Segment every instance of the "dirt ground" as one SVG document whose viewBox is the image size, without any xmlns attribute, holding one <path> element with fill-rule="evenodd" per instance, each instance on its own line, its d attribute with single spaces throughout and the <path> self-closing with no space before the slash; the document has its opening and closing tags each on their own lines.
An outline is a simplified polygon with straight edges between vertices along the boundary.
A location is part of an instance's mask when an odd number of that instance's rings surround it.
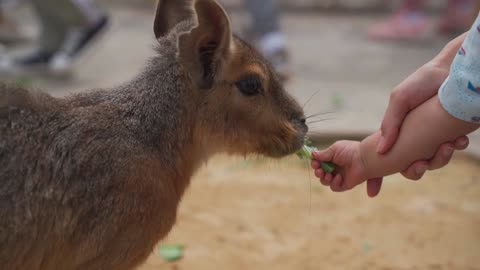
<svg viewBox="0 0 480 270">
<path fill-rule="evenodd" d="M 424 270 L 467 270 L 480 269 L 480 164 L 459 155 L 449 168 L 431 173 L 422 181 L 416 183 L 394 176 L 387 179 L 383 192 L 378 199 L 368 199 L 363 187 L 345 194 L 335 194 L 318 184 L 303 163 L 292 157 L 282 161 L 273 161 L 262 159 L 240 159 L 221 157 L 211 161 L 195 178 L 181 206 L 177 225 L 164 243 L 181 244 L 185 246 L 184 258 L 174 263 L 167 263 L 155 252 L 141 270 L 166 269 L 178 270 L 183 269 L 214 269 L 243 270 L 248 269 L 289 270 L 306 269 Z"/>
</svg>

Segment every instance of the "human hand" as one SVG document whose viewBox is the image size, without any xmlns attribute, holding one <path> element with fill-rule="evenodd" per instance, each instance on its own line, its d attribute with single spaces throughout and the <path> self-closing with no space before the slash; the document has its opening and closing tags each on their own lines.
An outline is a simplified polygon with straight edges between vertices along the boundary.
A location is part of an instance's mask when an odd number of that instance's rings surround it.
<svg viewBox="0 0 480 270">
<path fill-rule="evenodd" d="M 377 152 L 381 154 L 387 153 L 394 145 L 398 137 L 401 126 L 407 114 L 414 109 L 437 94 L 440 87 L 448 76 L 451 64 L 466 35 L 465 33 L 449 43 L 438 56 L 415 72 L 404 81 L 392 92 L 389 104 L 383 120 L 381 129 L 382 135 L 378 145 Z M 455 150 L 465 150 L 468 146 L 469 142 L 467 137 L 460 137 L 455 141 L 440 146 L 436 154 L 432 160 L 417 161 L 402 173 L 406 178 L 413 180 L 420 180 L 427 170 L 433 170 L 441 168 L 447 165 L 450 161 Z M 380 191 L 382 183 L 382 178 L 369 180 L 367 184 L 368 194 L 375 197 Z"/>
<path fill-rule="evenodd" d="M 426 64 L 411 75 L 395 88 L 390 97 L 390 100 L 381 127 L 382 136 L 378 145 L 377 152 L 381 154 L 387 153 L 394 145 L 398 137 L 400 129 L 405 118 L 409 112 L 425 102 L 437 94 L 441 86 L 448 76 L 450 71 L 450 67 L 458 50 L 466 37 L 465 33 L 449 43 L 433 60 Z M 460 146 L 458 150 L 464 150 L 468 143 L 463 136 L 453 144 L 456 146 Z M 440 153 L 447 151 L 439 151 Z"/>
<path fill-rule="evenodd" d="M 379 141 L 377 152 L 381 154 L 387 153 L 394 145 L 398 137 L 403 122 L 408 113 L 437 94 L 438 90 L 447 77 L 450 69 L 445 65 L 441 65 L 431 62 L 419 69 L 398 86 L 391 94 L 390 101 L 382 123 L 381 130 L 382 136 Z M 442 168 L 449 163 L 455 150 L 465 150 L 468 146 L 469 142 L 467 137 L 461 137 L 454 141 L 440 146 L 436 154 L 432 160 L 424 160 L 415 162 L 406 170 L 401 174 L 408 179 L 415 180 L 421 179 L 427 170 L 433 170 Z M 370 196 L 376 196 L 380 191 L 382 183 L 382 178 L 368 180 L 367 189 Z"/>
<path fill-rule="evenodd" d="M 360 151 L 360 143 L 353 141 L 341 141 L 322 151 L 313 153 L 315 160 L 311 162 L 312 167 L 315 171 L 315 175 L 319 178 L 322 184 L 330 187 L 333 192 L 343 192 L 352 189 L 366 180 L 365 173 L 365 167 L 362 161 Z M 333 173 L 327 173 L 323 171 L 320 164 L 322 162 L 332 162 L 337 166 L 337 170 Z"/>
<path fill-rule="evenodd" d="M 439 89 L 449 74 L 449 69 L 442 66 L 436 66 L 429 63 L 420 68 L 394 89 L 390 96 L 390 100 L 382 122 L 381 129 L 382 134 L 377 147 L 377 152 L 381 154 L 387 153 L 393 146 L 397 139 L 403 122 L 408 113 L 416 108 L 437 94 Z"/>
</svg>

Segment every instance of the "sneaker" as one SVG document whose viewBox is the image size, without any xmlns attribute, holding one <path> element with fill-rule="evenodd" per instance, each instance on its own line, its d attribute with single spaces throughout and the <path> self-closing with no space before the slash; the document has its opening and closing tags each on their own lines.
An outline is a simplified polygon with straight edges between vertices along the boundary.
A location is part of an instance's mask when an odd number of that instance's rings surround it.
<svg viewBox="0 0 480 270">
<path fill-rule="evenodd" d="M 106 29 L 108 25 L 109 19 L 107 16 L 103 16 L 98 22 L 93 25 L 89 27 L 84 29 L 76 30 L 70 32 L 66 39 L 63 47 L 61 50 L 73 57 L 77 56 L 79 54 L 97 39 Z"/>
<path fill-rule="evenodd" d="M 63 46 L 52 58 L 49 64 L 50 71 L 55 75 L 61 75 L 59 76 L 67 75 L 72 72 L 75 58 L 85 51 L 106 29 L 108 25 L 109 20 L 107 16 L 103 16 L 98 22 L 90 27 L 83 29 L 72 30 L 67 36 Z"/>
<path fill-rule="evenodd" d="M 45 51 L 40 50 L 36 50 L 32 52 L 16 59 L 15 62 L 18 65 L 30 67 L 41 67 L 47 65 L 52 58 L 53 54 Z"/>
<path fill-rule="evenodd" d="M 24 55 L 16 58 L 12 58 L 7 56 L 3 56 L 0 60 L 0 72 L 6 73 L 17 74 L 44 71 L 48 70 L 48 65 L 53 56 L 53 53 L 48 52 L 41 50 L 35 50 L 31 52 Z"/>
</svg>

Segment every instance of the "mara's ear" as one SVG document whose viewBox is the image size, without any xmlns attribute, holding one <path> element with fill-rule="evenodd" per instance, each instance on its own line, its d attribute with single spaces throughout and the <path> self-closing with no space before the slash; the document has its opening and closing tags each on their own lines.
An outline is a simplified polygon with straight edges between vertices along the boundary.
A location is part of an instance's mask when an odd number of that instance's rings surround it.
<svg viewBox="0 0 480 270">
<path fill-rule="evenodd" d="M 157 39 L 167 35 L 177 24 L 183 21 L 188 20 L 194 19 L 194 14 L 192 4 L 192 0 L 158 0 L 155 19 L 154 24 L 154 32 Z"/>
<path fill-rule="evenodd" d="M 229 60 L 232 53 L 232 34 L 229 17 L 223 8 L 214 0 L 195 0 L 193 5 L 197 20 L 197 24 L 190 32 L 180 36 L 178 45 L 179 47 L 179 60 L 189 74 L 194 83 L 201 89 L 210 89 Z"/>
</svg>

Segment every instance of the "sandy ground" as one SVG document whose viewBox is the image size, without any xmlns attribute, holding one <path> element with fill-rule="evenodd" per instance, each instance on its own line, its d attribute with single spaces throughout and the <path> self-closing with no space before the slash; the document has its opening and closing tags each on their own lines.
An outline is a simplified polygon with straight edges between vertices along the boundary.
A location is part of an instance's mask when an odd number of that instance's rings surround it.
<svg viewBox="0 0 480 270">
<path fill-rule="evenodd" d="M 141 270 L 166 269 L 227 269 L 231 270 L 258 269 L 292 270 L 301 269 L 368 269 L 391 270 L 436 269 L 455 270 L 480 269 L 480 165 L 460 155 L 448 169 L 430 173 L 422 182 L 413 183 L 396 176 L 389 178 L 380 197 L 372 200 L 367 198 L 363 188 L 344 194 L 334 194 L 316 182 L 305 165 L 293 158 L 278 162 L 261 159 L 235 159 L 222 157 L 214 160 L 196 176 L 181 206 L 177 225 L 165 242 L 185 245 L 184 258 L 174 263 L 167 263 L 155 252 Z"/>
</svg>

